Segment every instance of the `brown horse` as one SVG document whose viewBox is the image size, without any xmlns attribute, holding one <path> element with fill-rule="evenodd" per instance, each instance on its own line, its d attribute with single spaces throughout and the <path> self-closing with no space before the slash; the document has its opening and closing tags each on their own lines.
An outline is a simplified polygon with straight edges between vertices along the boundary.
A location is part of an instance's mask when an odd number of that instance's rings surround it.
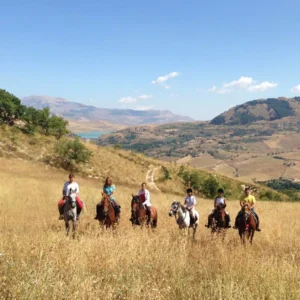
<svg viewBox="0 0 300 300">
<path fill-rule="evenodd" d="M 216 209 L 212 216 L 211 226 L 212 234 L 217 233 L 225 233 L 227 228 L 226 216 L 226 212 L 225 209 L 226 205 L 218 205 L 217 204 Z"/>
<path fill-rule="evenodd" d="M 117 224 L 117 221 L 115 215 L 115 211 L 111 201 L 109 195 L 105 193 L 102 193 L 102 198 L 100 204 L 100 205 L 102 208 L 102 209 L 99 216 L 98 215 L 98 219 L 101 225 L 106 226 L 106 228 L 108 228 L 112 226 L 114 229 Z"/>
<path fill-rule="evenodd" d="M 257 225 L 256 221 L 251 211 L 250 207 L 246 204 L 242 207 L 242 212 L 238 222 L 238 229 L 240 238 L 243 244 L 245 244 L 247 238 L 248 241 L 249 239 L 250 244 L 252 244 L 253 238 Z"/>
<path fill-rule="evenodd" d="M 150 224 L 152 229 L 156 228 L 157 226 L 158 217 L 157 210 L 155 207 L 151 206 L 150 209 L 150 216 L 148 216 L 146 210 L 142 204 L 139 196 L 137 195 L 132 195 L 131 207 L 131 211 L 132 213 L 130 221 L 131 221 L 133 226 L 137 225 L 142 227 L 146 224 L 147 228 Z"/>
</svg>

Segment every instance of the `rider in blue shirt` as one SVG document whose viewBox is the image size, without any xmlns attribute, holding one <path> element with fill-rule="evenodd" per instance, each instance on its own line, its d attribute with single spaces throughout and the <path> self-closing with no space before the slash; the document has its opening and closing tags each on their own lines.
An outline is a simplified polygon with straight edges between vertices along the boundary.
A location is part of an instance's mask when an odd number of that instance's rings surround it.
<svg viewBox="0 0 300 300">
<path fill-rule="evenodd" d="M 120 207 L 118 203 L 116 201 L 114 196 L 114 192 L 116 188 L 115 185 L 112 184 L 112 179 L 109 177 L 107 177 L 105 183 L 103 187 L 103 192 L 110 196 L 110 199 L 113 205 L 115 212 L 116 219 L 118 220 L 118 219 L 120 212 Z M 99 214 L 101 207 L 101 203 L 100 203 L 98 204 L 97 205 L 97 217 L 96 215 L 95 219 L 98 219 Z"/>
</svg>

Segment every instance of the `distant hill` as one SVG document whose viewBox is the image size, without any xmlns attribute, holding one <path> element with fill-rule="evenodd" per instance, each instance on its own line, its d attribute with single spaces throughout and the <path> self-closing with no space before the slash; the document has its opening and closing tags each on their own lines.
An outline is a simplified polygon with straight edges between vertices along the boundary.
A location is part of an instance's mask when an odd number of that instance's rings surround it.
<svg viewBox="0 0 300 300">
<path fill-rule="evenodd" d="M 49 107 L 52 114 L 61 116 L 70 121 L 81 121 L 86 123 L 91 122 L 107 122 L 111 124 L 129 126 L 133 125 L 154 124 L 162 124 L 176 122 L 183 122 L 194 121 L 191 118 L 174 114 L 172 112 L 165 110 L 162 111 L 158 110 L 147 110 L 143 111 L 139 110 L 123 109 L 108 109 L 91 106 L 69 101 L 65 99 L 57 97 L 41 96 L 30 96 L 22 99 L 23 104 L 37 108 Z"/>
<path fill-rule="evenodd" d="M 236 106 L 221 114 L 211 120 L 211 124 L 216 125 L 243 125 L 252 123 L 258 121 L 269 121 L 278 120 L 287 117 L 300 117 L 300 97 L 296 97 L 294 98 L 272 98 L 249 101 L 241 105 Z"/>
</svg>

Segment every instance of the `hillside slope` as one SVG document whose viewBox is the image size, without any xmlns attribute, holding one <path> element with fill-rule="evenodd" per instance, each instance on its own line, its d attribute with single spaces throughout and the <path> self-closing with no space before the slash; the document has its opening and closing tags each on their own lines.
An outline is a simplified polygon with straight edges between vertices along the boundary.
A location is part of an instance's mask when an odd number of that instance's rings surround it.
<svg viewBox="0 0 300 300">
<path fill-rule="evenodd" d="M 149 170 L 156 169 L 154 180 L 157 186 L 162 192 L 181 195 L 183 197 L 187 186 L 192 186 L 197 194 L 210 198 L 214 197 L 218 187 L 226 188 L 227 198 L 232 199 L 239 199 L 242 193 L 241 186 L 245 182 L 234 179 L 218 174 L 203 170 L 198 170 L 189 166 L 183 166 L 170 162 L 164 162 L 156 159 L 150 158 L 138 153 L 131 151 L 126 151 L 118 148 L 100 147 L 92 143 L 85 143 L 85 145 L 93 154 L 90 162 L 81 167 L 78 172 L 83 176 L 97 181 L 100 188 L 107 176 L 111 176 L 115 183 L 130 187 L 137 190 L 142 182 L 147 181 L 147 175 Z M 45 164 L 46 169 L 53 168 L 53 170 L 59 168 L 55 159 L 56 155 L 54 149 L 57 142 L 55 138 L 43 135 L 27 136 L 17 129 L 6 126 L 0 126 L 0 134 L 2 138 L 0 145 L 0 156 L 9 159 L 15 159 Z M 288 200 L 287 196 L 272 191 L 275 200 Z M 204 188 L 208 184 L 213 184 L 213 190 Z M 266 191 L 271 189 L 263 187 L 261 189 Z M 264 199 L 264 191 L 259 195 Z M 148 186 L 153 191 L 157 190 L 150 186 Z"/>
<path fill-rule="evenodd" d="M 188 117 L 176 115 L 169 111 L 149 110 L 141 111 L 143 110 L 119 109 L 105 109 L 69 101 L 65 99 L 57 97 L 41 96 L 30 96 L 22 99 L 22 103 L 26 105 L 41 109 L 49 106 L 51 113 L 61 116 L 68 120 L 80 122 L 108 122 L 107 127 L 114 125 L 124 125 L 128 126 L 132 125 L 149 124 L 162 124 L 171 122 L 192 121 L 192 119 Z M 98 124 L 102 126 L 106 124 Z"/>
<path fill-rule="evenodd" d="M 241 105 L 236 106 L 221 114 L 211 120 L 211 124 L 216 125 L 243 125 L 252 123 L 258 121 L 268 121 L 277 120 L 288 117 L 300 117 L 300 97 L 296 97 L 294 98 L 272 98 L 249 101 Z"/>
</svg>

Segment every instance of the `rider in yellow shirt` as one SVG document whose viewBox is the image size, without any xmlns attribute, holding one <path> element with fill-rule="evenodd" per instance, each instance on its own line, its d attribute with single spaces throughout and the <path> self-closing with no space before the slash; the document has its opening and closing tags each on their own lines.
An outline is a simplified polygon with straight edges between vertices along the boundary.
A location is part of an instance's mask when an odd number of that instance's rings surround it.
<svg viewBox="0 0 300 300">
<path fill-rule="evenodd" d="M 256 200 L 254 196 L 250 194 L 250 189 L 248 186 L 244 191 L 246 196 L 247 197 L 240 201 L 240 206 L 242 207 L 246 204 L 248 204 L 250 208 L 252 213 L 255 217 L 257 220 L 257 226 L 256 230 L 258 231 L 262 231 L 261 230 L 259 227 L 259 222 L 260 224 L 259 218 L 255 211 L 254 207 L 255 207 Z M 240 211 L 237 216 L 235 222 L 234 230 L 238 228 L 238 221 L 241 215 L 242 211 Z"/>
</svg>

